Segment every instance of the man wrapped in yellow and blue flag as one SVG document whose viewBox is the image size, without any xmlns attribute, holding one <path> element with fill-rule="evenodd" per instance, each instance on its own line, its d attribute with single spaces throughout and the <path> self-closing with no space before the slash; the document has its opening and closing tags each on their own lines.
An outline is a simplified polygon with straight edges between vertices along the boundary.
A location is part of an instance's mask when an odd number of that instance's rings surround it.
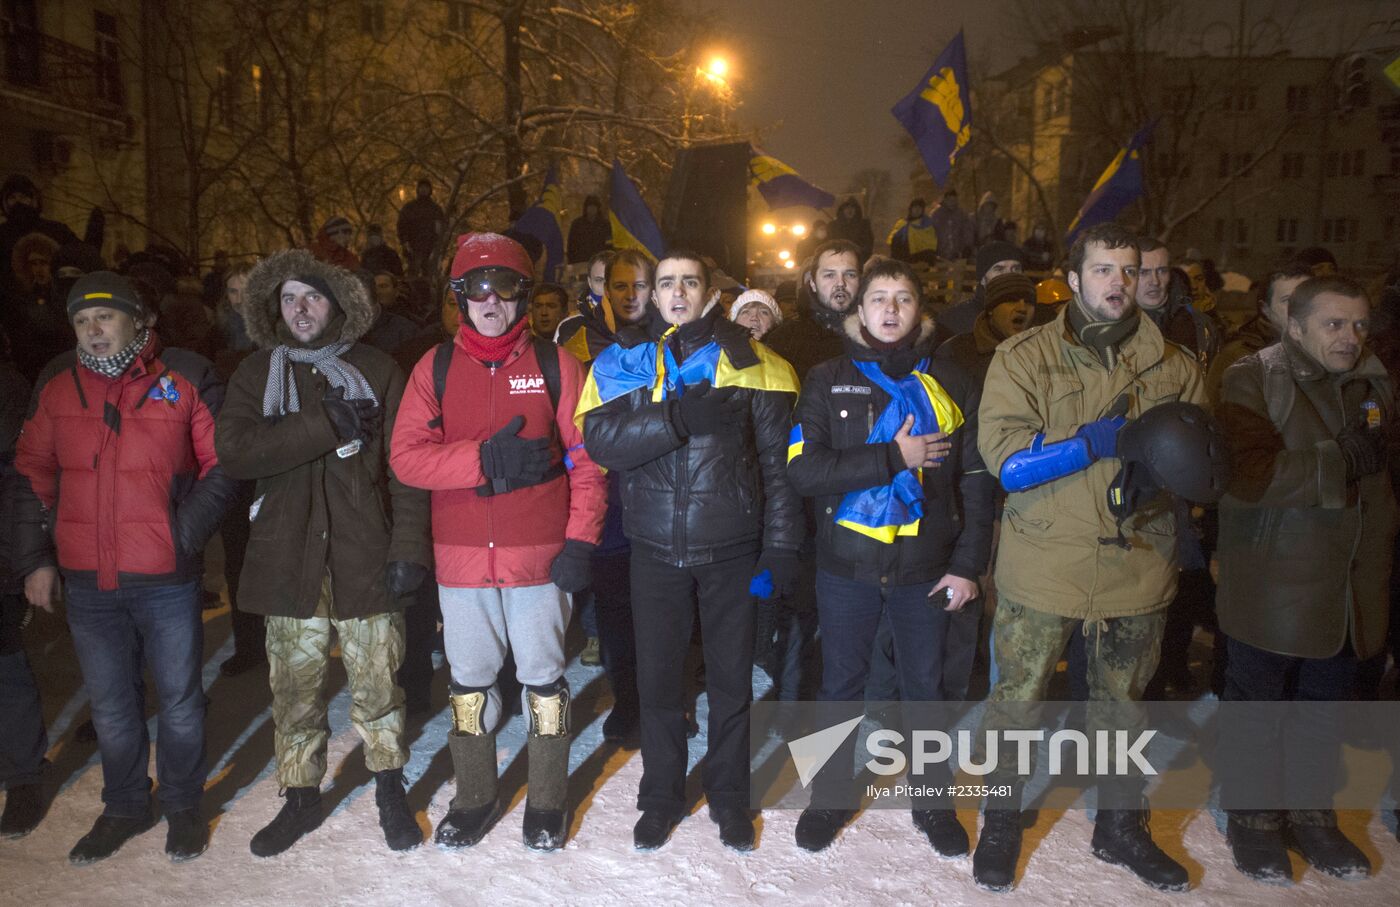
<svg viewBox="0 0 1400 907">
<path fill-rule="evenodd" d="M 645 326 L 620 329 L 617 343 L 596 357 L 576 411 L 590 455 L 608 469 L 620 471 L 625 530 L 632 545 L 631 574 L 644 773 L 637 803 L 643 814 L 634 830 L 634 844 L 644 851 L 661 847 L 686 813 L 687 729 L 684 663 L 697 613 L 702 630 L 709 702 L 708 743 L 701 782 L 723 843 L 736 850 L 752 849 L 754 837 L 749 805 L 749 711 L 756 614 L 750 598 L 750 581 L 767 572 L 777 594 L 790 593 L 804 536 L 802 504 L 788 480 L 784 461 L 797 380 L 791 366 L 725 317 L 710 289 L 708 267 L 695 253 L 671 251 L 655 265 L 652 315 Z"/>
<path fill-rule="evenodd" d="M 905 217 L 895 223 L 887 239 L 893 259 L 912 263 L 925 263 L 933 266 L 937 261 L 938 237 L 934 218 L 926 210 L 926 201 L 922 198 L 914 198 L 910 203 Z"/>
<path fill-rule="evenodd" d="M 849 703 L 854 716 L 861 712 L 878 633 L 888 626 L 900 700 L 925 701 L 945 699 L 945 648 L 954 614 L 975 606 L 990 554 L 995 484 L 978 453 L 976 424 L 981 392 L 975 380 L 950 362 L 932 359 L 934 322 L 921 316 L 922 289 L 909 264 L 887 258 L 871 264 L 863 274 L 855 306 L 844 322 L 846 354 L 812 368 L 803 385 L 788 448 L 788 476 L 799 493 L 813 499 L 816 521 L 816 594 L 824 667 L 818 700 Z M 851 777 L 853 739 L 828 760 L 813 785 L 812 803 L 799 820 L 795 834 L 799 847 L 817 852 L 831 843 L 859 804 L 861 787 Z M 967 853 L 968 841 L 945 798 L 930 796 L 914 800 L 914 824 L 944 857 Z"/>
</svg>

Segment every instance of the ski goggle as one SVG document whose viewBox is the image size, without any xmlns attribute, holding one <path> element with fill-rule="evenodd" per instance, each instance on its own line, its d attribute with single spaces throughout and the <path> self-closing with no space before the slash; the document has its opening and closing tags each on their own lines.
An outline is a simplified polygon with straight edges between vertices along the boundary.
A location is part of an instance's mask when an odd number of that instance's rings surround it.
<svg viewBox="0 0 1400 907">
<path fill-rule="evenodd" d="M 462 276 L 449 280 L 449 285 L 459 301 L 484 302 L 493 294 L 503 302 L 512 302 L 524 297 L 528 294 L 533 284 L 532 280 L 509 268 L 501 267 L 485 267 L 471 270 Z"/>
</svg>

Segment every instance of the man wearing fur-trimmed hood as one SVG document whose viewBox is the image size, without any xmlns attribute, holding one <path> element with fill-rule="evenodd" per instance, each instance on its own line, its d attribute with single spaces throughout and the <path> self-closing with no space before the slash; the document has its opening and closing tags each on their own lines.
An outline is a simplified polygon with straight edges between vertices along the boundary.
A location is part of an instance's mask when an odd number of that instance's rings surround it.
<svg viewBox="0 0 1400 907">
<path fill-rule="evenodd" d="M 250 842 L 254 855 L 269 856 L 284 851 L 324 819 L 318 788 L 325 772 L 328 729 L 322 686 L 330 657 L 332 629 L 338 637 L 352 695 L 351 720 L 363 739 L 367 766 L 375 773 L 381 827 L 391 849 L 404 850 L 421 843 L 421 832 L 406 804 L 402 768 L 408 757 L 403 741 L 404 697 L 394 678 L 404 654 L 403 608 L 427 574 L 430 561 L 427 494 L 401 485 L 388 466 L 389 437 L 406 381 L 390 356 L 359 342 L 376 317 L 365 288 L 349 271 L 318 261 L 305 250 L 286 250 L 259 261 L 247 278 L 243 313 L 248 333 L 259 348 L 235 371 L 217 428 L 216 447 L 234 478 L 257 481 L 245 567 L 241 580 L 240 607 L 267 616 L 267 649 L 273 698 L 278 782 L 288 799 L 280 814 Z"/>
<path fill-rule="evenodd" d="M 816 594 L 823 649 L 822 701 L 850 703 L 853 715 L 861 713 L 873 645 L 883 616 L 888 618 L 895 645 L 900 697 L 909 701 L 943 700 L 942 669 L 943 643 L 951 617 L 975 597 L 990 554 L 994 483 L 978 453 L 976 429 L 980 392 L 976 382 L 949 362 L 932 360 L 934 322 L 920 317 L 921 285 L 908 264 L 887 258 L 870 264 L 862 278 L 855 307 L 844 323 L 846 354 L 815 366 L 804 383 L 789 444 L 788 477 L 798 493 L 815 499 L 817 554 Z M 851 776 L 853 736 L 816 780 L 812 803 L 797 823 L 797 844 L 815 852 L 829 846 L 858 805 L 861 793 Z M 965 855 L 969 843 L 947 800 L 915 800 L 914 822 L 941 856 Z"/>
</svg>

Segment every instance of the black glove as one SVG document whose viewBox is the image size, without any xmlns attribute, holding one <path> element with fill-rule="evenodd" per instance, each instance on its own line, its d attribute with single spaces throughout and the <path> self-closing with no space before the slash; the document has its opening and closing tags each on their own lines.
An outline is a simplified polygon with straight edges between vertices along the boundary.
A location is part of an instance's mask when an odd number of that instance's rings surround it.
<svg viewBox="0 0 1400 907">
<path fill-rule="evenodd" d="M 334 428 L 338 438 L 343 443 L 348 443 L 354 440 L 368 441 L 376 431 L 380 413 L 378 404 L 372 399 L 345 399 L 344 387 L 331 387 L 323 399 L 324 409 Z"/>
<path fill-rule="evenodd" d="M 402 597 L 416 592 L 430 573 L 428 568 L 417 563 L 401 561 L 388 562 L 386 569 L 386 584 L 391 594 L 395 597 Z"/>
<path fill-rule="evenodd" d="M 799 559 L 797 552 L 784 549 L 774 548 L 764 550 L 757 561 L 754 572 L 755 579 L 767 572 L 771 578 L 772 598 L 790 597 L 795 590 L 799 567 Z"/>
<path fill-rule="evenodd" d="M 585 590 L 591 585 L 592 573 L 592 554 L 596 546 L 590 543 L 566 538 L 563 549 L 553 562 L 550 569 L 550 579 L 561 591 L 572 594 Z"/>
<path fill-rule="evenodd" d="M 545 437 L 526 439 L 517 436 L 524 424 L 524 415 L 515 415 L 508 424 L 480 445 L 481 472 L 489 479 L 518 479 L 530 484 L 540 481 L 548 468 L 550 460 L 549 438 Z"/>
<path fill-rule="evenodd" d="M 1346 463 L 1346 477 L 1348 482 L 1354 482 L 1360 478 L 1380 472 L 1385 467 L 1386 433 L 1378 428 L 1367 428 L 1364 422 L 1358 422 L 1345 428 L 1336 439 Z"/>
<path fill-rule="evenodd" d="M 686 437 L 725 433 L 737 431 L 742 424 L 745 400 L 736 396 L 738 387 L 713 388 L 707 379 L 686 389 L 672 410 L 674 422 L 679 434 Z"/>
</svg>

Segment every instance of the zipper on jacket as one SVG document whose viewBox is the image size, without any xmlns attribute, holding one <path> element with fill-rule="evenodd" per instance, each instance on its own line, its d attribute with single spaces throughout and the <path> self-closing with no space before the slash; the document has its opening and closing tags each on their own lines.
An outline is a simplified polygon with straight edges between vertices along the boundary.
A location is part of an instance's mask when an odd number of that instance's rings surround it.
<svg viewBox="0 0 1400 907">
<path fill-rule="evenodd" d="M 678 451 L 676 481 L 676 501 L 673 522 L 673 550 L 675 558 L 675 566 L 680 567 L 684 566 L 685 540 L 685 519 L 688 495 L 688 471 L 689 441 Z"/>
<path fill-rule="evenodd" d="M 494 529 L 493 496 L 489 496 L 485 499 L 486 507 L 488 544 L 487 549 L 489 577 L 493 586 L 499 586 L 500 582 L 496 569 L 494 538 Z M 494 408 L 497 390 L 495 382 L 496 365 L 488 366 L 489 389 L 488 400 L 488 427 L 494 423 Z M 483 474 L 483 478 L 489 483 L 491 479 Z"/>
</svg>

